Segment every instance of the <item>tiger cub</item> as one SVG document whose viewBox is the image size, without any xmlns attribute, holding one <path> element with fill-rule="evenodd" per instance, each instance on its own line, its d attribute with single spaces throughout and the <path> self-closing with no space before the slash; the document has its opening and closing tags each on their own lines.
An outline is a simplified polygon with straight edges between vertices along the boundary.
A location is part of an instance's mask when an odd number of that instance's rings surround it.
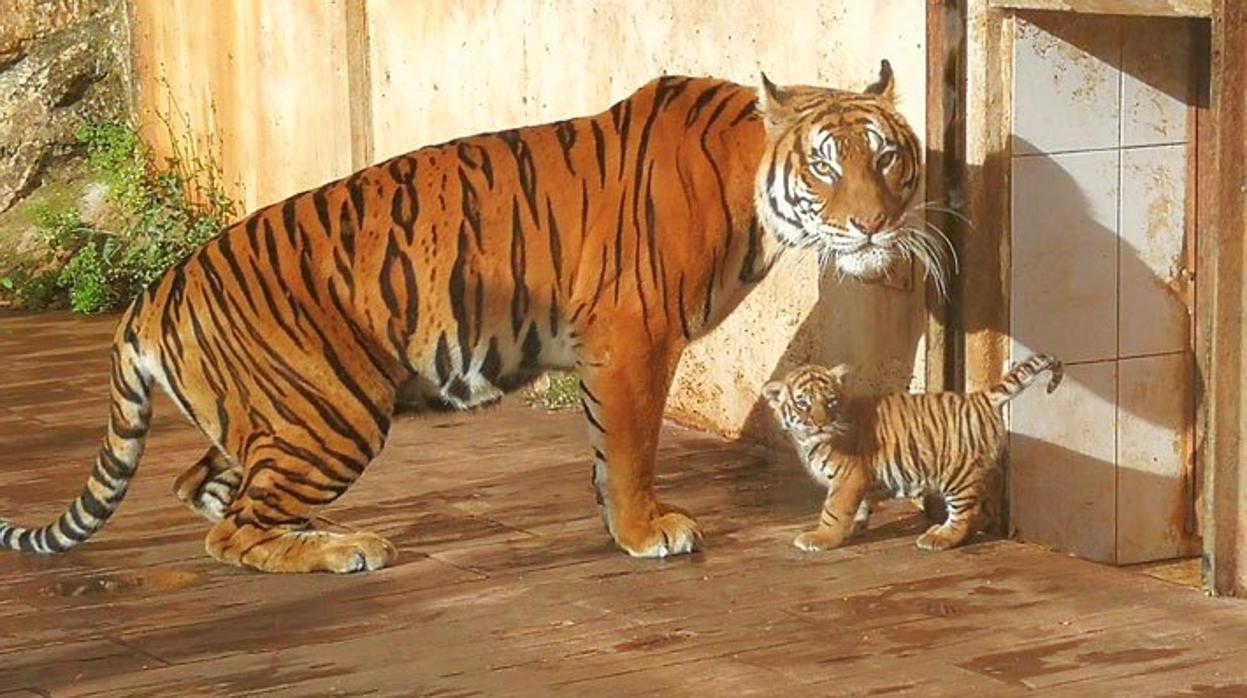
<svg viewBox="0 0 1247 698">
<path fill-rule="evenodd" d="M 918 548 L 941 551 L 961 544 L 969 535 L 986 527 L 997 515 L 1003 480 L 998 463 L 1006 432 L 999 408 L 1024 390 L 1046 369 L 1051 375 L 1046 391 L 1053 392 L 1063 377 L 1063 363 L 1048 354 L 1037 354 L 1014 368 L 989 390 L 965 394 L 949 392 L 918 394 L 897 393 L 866 397 L 847 397 L 843 391 L 844 364 L 830 369 L 811 364 L 794 370 L 782 380 L 766 383 L 762 392 L 785 431 L 790 434 L 809 473 L 829 488 L 817 528 L 797 535 L 794 545 L 808 552 L 836 548 L 868 523 L 871 503 L 887 497 L 916 497 L 936 495 L 944 499 L 947 520 L 932 526 L 916 540 Z"/>
</svg>

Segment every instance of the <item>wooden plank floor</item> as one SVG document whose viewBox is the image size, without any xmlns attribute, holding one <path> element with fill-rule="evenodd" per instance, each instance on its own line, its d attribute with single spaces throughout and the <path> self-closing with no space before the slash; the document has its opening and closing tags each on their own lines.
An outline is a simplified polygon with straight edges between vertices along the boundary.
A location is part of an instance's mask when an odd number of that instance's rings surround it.
<svg viewBox="0 0 1247 698">
<path fill-rule="evenodd" d="M 176 503 L 169 490 L 174 479 L 207 445 L 162 399 L 140 474 L 120 512 L 100 535 L 71 554 L 52 558 L 0 553 L 0 695 L 546 695 L 953 695 L 1247 696 L 1247 602 L 1209 599 L 1188 588 L 1007 541 L 985 540 L 949 553 L 923 553 L 912 545 L 923 524 L 907 504 L 888 507 L 863 540 L 841 551 L 803 555 L 788 542 L 815 515 L 821 495 L 786 454 L 669 427 L 663 436 L 661 488 L 667 497 L 698 512 L 706 532 L 705 552 L 666 561 L 632 560 L 612 549 L 593 506 L 583 427 L 576 413 L 548 414 L 514 402 L 482 416 L 398 422 L 384 455 L 325 516 L 337 525 L 372 529 L 393 539 L 401 553 L 395 567 L 365 576 L 265 576 L 215 564 L 201 550 L 206 525 Z M 0 515 L 29 524 L 52 519 L 78 491 L 93 457 L 105 413 L 105 356 L 113 320 L 6 315 L 0 326 Z"/>
</svg>

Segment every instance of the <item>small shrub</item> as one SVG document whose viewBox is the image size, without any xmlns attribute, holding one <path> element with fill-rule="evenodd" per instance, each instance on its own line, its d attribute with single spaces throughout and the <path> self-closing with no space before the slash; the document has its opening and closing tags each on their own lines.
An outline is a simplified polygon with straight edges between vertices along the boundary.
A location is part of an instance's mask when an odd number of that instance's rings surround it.
<svg viewBox="0 0 1247 698">
<path fill-rule="evenodd" d="M 58 283 L 68 290 L 70 308 L 75 312 L 88 314 L 107 311 L 117 307 L 117 293 L 114 287 L 113 280 L 115 273 L 111 258 L 115 251 L 114 246 L 105 241 L 103 245 L 88 244 L 83 246 L 73 255 L 62 269 L 58 277 Z"/>
<path fill-rule="evenodd" d="M 158 166 L 136 132 L 130 125 L 110 122 L 85 122 L 76 129 L 76 137 L 86 150 L 88 163 L 95 177 L 107 185 L 110 209 L 107 223 L 85 222 L 81 211 L 75 205 L 62 203 L 31 206 L 28 215 L 47 245 L 45 257 L 26 263 L 0 281 L 0 294 L 7 295 L 20 307 L 40 309 L 67 303 L 75 313 L 96 313 L 120 309 L 162 273 L 216 234 L 235 217 L 236 205 L 222 187 L 220 172 L 212 160 L 200 157 L 189 134 L 177 135 L 168 120 L 164 121 L 173 145 L 171 156 Z"/>
<path fill-rule="evenodd" d="M 18 307 L 33 310 L 44 310 L 63 306 L 64 295 L 59 286 L 59 280 L 57 272 L 37 271 L 21 267 L 0 279 L 0 292 L 11 298 Z"/>
</svg>

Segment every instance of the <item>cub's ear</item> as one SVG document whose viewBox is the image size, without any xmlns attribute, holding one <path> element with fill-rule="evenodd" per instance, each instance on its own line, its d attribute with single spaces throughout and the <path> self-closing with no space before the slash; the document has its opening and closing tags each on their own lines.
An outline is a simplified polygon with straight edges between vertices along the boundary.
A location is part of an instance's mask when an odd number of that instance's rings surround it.
<svg viewBox="0 0 1247 698">
<path fill-rule="evenodd" d="M 770 406 L 774 407 L 778 405 L 783 401 L 786 391 L 786 385 L 781 381 L 771 381 L 762 386 L 762 395 L 767 401 Z"/>
<path fill-rule="evenodd" d="M 851 367 L 847 364 L 841 363 L 830 369 L 830 375 L 837 380 L 841 380 L 851 372 Z"/>
<path fill-rule="evenodd" d="M 865 93 L 877 96 L 881 99 L 890 103 L 895 101 L 895 84 L 893 71 L 890 62 L 886 59 L 882 59 L 878 79 L 864 90 Z"/>
<path fill-rule="evenodd" d="M 774 83 L 762 72 L 761 77 L 761 86 L 758 90 L 758 107 L 768 129 L 778 127 L 790 121 L 794 115 L 790 105 L 791 97 L 789 90 Z"/>
</svg>

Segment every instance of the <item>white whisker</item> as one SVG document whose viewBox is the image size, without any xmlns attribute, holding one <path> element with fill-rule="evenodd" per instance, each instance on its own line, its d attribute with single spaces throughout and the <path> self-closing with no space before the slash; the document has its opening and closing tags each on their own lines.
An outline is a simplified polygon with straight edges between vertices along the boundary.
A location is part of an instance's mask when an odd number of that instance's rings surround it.
<svg viewBox="0 0 1247 698">
<path fill-rule="evenodd" d="M 937 290 L 943 298 L 948 299 L 948 272 L 946 264 L 947 259 L 943 253 L 944 247 L 942 240 L 926 230 L 914 227 L 906 230 L 911 234 L 903 239 L 903 247 L 915 257 L 921 261 L 924 268 L 924 280 L 928 278 L 932 280 Z"/>
<path fill-rule="evenodd" d="M 933 211 L 946 214 L 960 220 L 972 229 L 974 228 L 973 222 L 966 216 L 960 212 L 950 208 L 943 206 L 936 205 L 932 202 L 926 202 L 913 208 L 912 210 L 924 210 Z"/>
<path fill-rule="evenodd" d="M 924 221 L 927 230 L 938 235 L 952 260 L 954 268 L 954 273 L 960 273 L 959 261 L 956 249 L 948 235 L 944 231 L 934 224 L 929 221 Z"/>
</svg>

